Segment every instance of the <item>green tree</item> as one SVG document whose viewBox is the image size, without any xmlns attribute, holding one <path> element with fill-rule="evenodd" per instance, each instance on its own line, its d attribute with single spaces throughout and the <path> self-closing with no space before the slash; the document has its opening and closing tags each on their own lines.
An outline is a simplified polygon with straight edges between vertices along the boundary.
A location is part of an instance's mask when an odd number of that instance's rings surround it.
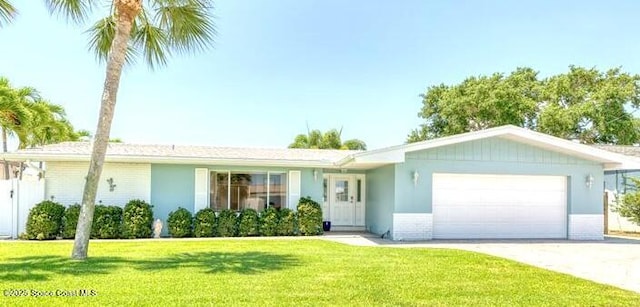
<svg viewBox="0 0 640 307">
<path fill-rule="evenodd" d="M 421 95 L 423 104 L 419 117 L 424 118 L 426 122 L 417 129 L 412 131 L 408 137 L 408 141 L 412 142 L 435 138 L 509 124 L 530 128 L 534 128 L 536 115 L 538 111 L 538 101 L 540 86 L 536 72 L 529 68 L 519 68 L 508 76 L 498 73 L 488 76 L 471 77 L 464 80 L 460 85 L 448 86 L 443 84 L 430 87 L 425 94 Z"/>
<path fill-rule="evenodd" d="M 32 88 L 27 87 L 17 88 L 12 87 L 8 79 L 0 76 L 0 128 L 2 131 L 2 146 L 3 152 L 8 152 L 8 137 L 14 135 L 23 136 L 25 131 L 23 128 L 25 123 L 31 120 L 31 114 L 28 108 L 28 101 L 39 98 L 37 92 Z M 5 179 L 9 179 L 9 168 L 8 164 L 5 160 L 3 164 L 4 168 Z"/>
<path fill-rule="evenodd" d="M 27 103 L 27 107 L 31 115 L 29 121 L 25 123 L 24 128 L 20 133 L 21 135 L 19 148 L 24 148 L 68 141 L 74 141 L 78 140 L 80 136 L 75 132 L 73 127 L 69 121 L 65 118 L 66 115 L 63 107 L 59 105 L 53 104 L 45 100 L 38 100 Z"/>
<path fill-rule="evenodd" d="M 290 148 L 319 149 L 331 149 L 354 150 L 366 150 L 366 143 L 358 139 L 353 139 L 342 142 L 341 135 L 342 130 L 332 129 L 323 133 L 319 130 L 311 130 L 306 134 L 300 134 L 295 137 L 293 143 L 288 146 Z"/>
<path fill-rule="evenodd" d="M 0 0 L 0 27 L 12 21 L 15 17 L 17 13 L 17 10 L 6 0 Z"/>
<path fill-rule="evenodd" d="M 205 49 L 211 45 L 215 33 L 211 11 L 213 7 L 212 0 L 107 0 L 103 1 L 89 0 L 45 0 L 52 12 L 62 15 L 74 21 L 82 22 L 92 9 L 104 7 L 110 9 L 105 17 L 95 22 L 89 30 L 90 36 L 89 45 L 99 60 L 106 61 L 106 73 L 100 110 L 88 172 L 82 197 L 82 207 L 72 253 L 73 259 L 86 259 L 89 245 L 89 238 L 95 205 L 96 194 L 108 143 L 122 71 L 125 62 L 133 63 L 138 55 L 151 67 L 164 66 L 171 55 L 176 53 L 181 54 Z M 98 4 L 110 4 L 105 7 Z"/>
<path fill-rule="evenodd" d="M 590 144 L 597 143 L 630 145 L 640 141 L 640 128 L 638 120 L 633 116 L 633 112 L 640 106 L 640 76 L 622 72 L 619 67 L 603 72 L 597 70 L 571 66 L 568 73 L 551 77 L 545 80 L 541 100 L 547 104 L 541 111 L 539 116 L 537 130 L 567 139 L 577 139 L 584 143 Z"/>
<path fill-rule="evenodd" d="M 616 205 L 613 209 L 614 212 L 618 212 L 622 216 L 628 218 L 632 222 L 640 226 L 640 190 L 637 189 L 640 185 L 640 179 L 634 178 L 630 178 L 633 182 L 636 189 L 635 191 L 624 195 L 620 198 Z"/>
<path fill-rule="evenodd" d="M 165 65 L 171 55 L 203 50 L 211 45 L 215 33 L 212 15 L 212 0 L 45 0 L 52 13 L 61 15 L 70 20 L 82 23 L 93 9 L 108 8 L 106 16 L 93 24 L 88 31 L 90 36 L 89 43 L 90 49 L 94 51 L 98 59 L 106 62 L 106 73 L 98 122 L 88 171 L 83 192 L 82 205 L 72 255 L 73 259 L 86 259 L 88 251 L 89 238 L 94 211 L 97 188 L 103 165 L 109 138 L 123 66 L 125 62 L 133 63 L 139 55 L 152 68 Z"/>
<path fill-rule="evenodd" d="M 408 135 L 407 142 L 413 142 L 509 124 L 524 127 L 568 139 L 577 139 L 584 143 L 630 144 L 640 142 L 640 123 L 633 115 L 640 105 L 640 76 L 626 73 L 617 68 L 602 72 L 592 69 L 570 66 L 568 73 L 553 76 L 539 80 L 536 72 L 529 68 L 519 68 L 507 76 L 500 74 L 468 78 L 458 85 L 449 86 L 444 84 L 430 87 L 422 97 L 423 106 L 419 115 L 426 122 Z"/>
</svg>

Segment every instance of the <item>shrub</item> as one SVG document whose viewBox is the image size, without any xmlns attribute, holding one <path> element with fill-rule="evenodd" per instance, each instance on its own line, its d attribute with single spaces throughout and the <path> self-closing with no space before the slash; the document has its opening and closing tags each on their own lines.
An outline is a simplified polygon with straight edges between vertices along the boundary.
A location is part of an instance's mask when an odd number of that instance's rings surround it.
<svg viewBox="0 0 640 307">
<path fill-rule="evenodd" d="M 128 202 L 124 208 L 123 219 L 123 230 L 122 234 L 124 238 L 147 238 L 152 236 L 153 214 L 152 210 L 153 206 L 142 200 L 135 199 Z"/>
<path fill-rule="evenodd" d="M 274 236 L 278 234 L 277 229 L 278 231 L 278 212 L 274 207 L 269 207 L 262 212 L 260 216 L 259 223 L 259 230 L 261 235 L 266 236 Z"/>
<path fill-rule="evenodd" d="M 167 221 L 169 234 L 173 237 L 179 238 L 184 237 L 188 237 L 192 236 L 193 218 L 191 212 L 185 208 L 179 207 L 178 209 L 170 213 L 169 213 Z"/>
<path fill-rule="evenodd" d="M 216 219 L 215 212 L 210 208 L 206 208 L 197 212 L 194 219 L 194 235 L 197 237 L 212 237 L 215 235 L 216 225 Z"/>
<path fill-rule="evenodd" d="M 297 220 L 295 212 L 292 210 L 287 208 L 283 208 L 279 210 L 279 214 L 277 230 L 277 235 L 288 236 L 296 235 L 297 231 Z"/>
<path fill-rule="evenodd" d="M 298 218 L 298 228 L 301 235 L 309 236 L 322 234 L 323 232 L 322 222 L 323 222 L 322 210 L 320 204 L 316 202 L 309 197 L 304 197 L 299 200 L 297 208 Z"/>
<path fill-rule="evenodd" d="M 224 209 L 219 213 L 218 218 L 216 234 L 222 237 L 231 237 L 236 236 L 237 232 L 236 223 L 237 225 L 237 217 L 235 212 L 228 209 Z"/>
<path fill-rule="evenodd" d="M 251 236 L 255 236 L 259 234 L 259 225 L 258 214 L 256 210 L 251 208 L 247 208 L 242 210 L 239 217 L 238 222 L 238 235 L 242 237 Z"/>
<path fill-rule="evenodd" d="M 121 207 L 117 206 L 96 205 L 92 224 L 91 235 L 92 238 L 107 239 L 121 238 L 122 231 L 123 211 Z"/>
<path fill-rule="evenodd" d="M 66 239 L 71 239 L 75 237 L 76 230 L 80 212 L 81 206 L 77 203 L 66 208 L 62 221 L 63 227 L 62 233 L 62 237 Z"/>
<path fill-rule="evenodd" d="M 636 191 L 634 192 L 628 193 L 622 196 L 620 200 L 617 204 L 613 209 L 613 211 L 619 213 L 623 217 L 627 218 L 630 221 L 637 225 L 640 225 L 640 191 Z M 631 178 L 636 186 L 640 186 L 640 180 L 635 178 Z"/>
<path fill-rule="evenodd" d="M 65 212 L 65 207 L 58 203 L 46 200 L 37 204 L 30 210 L 27 221 L 26 229 L 28 238 L 41 240 L 48 239 L 55 239 L 58 234 L 60 234 L 62 227 L 62 219 Z"/>
</svg>

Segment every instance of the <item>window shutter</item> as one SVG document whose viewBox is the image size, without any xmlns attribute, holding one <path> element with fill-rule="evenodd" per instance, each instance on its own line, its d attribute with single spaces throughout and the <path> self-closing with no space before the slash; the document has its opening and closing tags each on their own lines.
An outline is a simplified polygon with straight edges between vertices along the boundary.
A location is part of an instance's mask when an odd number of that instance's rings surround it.
<svg viewBox="0 0 640 307">
<path fill-rule="evenodd" d="M 289 183 L 288 190 L 289 196 L 288 207 L 292 209 L 296 209 L 299 200 L 301 196 L 301 171 L 289 171 Z"/>
<path fill-rule="evenodd" d="M 195 189 L 194 210 L 194 214 L 200 210 L 209 207 L 208 194 L 208 180 L 209 178 L 208 173 L 209 173 L 207 168 L 195 168 Z"/>
</svg>

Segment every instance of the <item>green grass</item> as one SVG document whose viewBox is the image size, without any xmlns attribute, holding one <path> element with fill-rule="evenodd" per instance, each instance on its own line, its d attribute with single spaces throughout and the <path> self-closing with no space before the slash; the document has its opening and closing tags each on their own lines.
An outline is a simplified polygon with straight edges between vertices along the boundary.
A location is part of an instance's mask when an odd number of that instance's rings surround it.
<svg viewBox="0 0 640 307">
<path fill-rule="evenodd" d="M 0 242 L 0 289 L 50 291 L 87 289 L 96 291 L 97 296 L 81 297 L 0 297 L 0 305 L 115 305 L 119 306 L 220 305 L 285 305 L 438 306 L 463 305 L 486 306 L 542 305 L 563 306 L 640 306 L 640 295 L 635 293 L 495 257 L 465 251 L 434 249 L 408 249 L 348 246 L 316 239 L 300 240 L 293 239 L 263 240 L 212 240 L 132 241 L 91 241 L 89 261 L 73 261 L 69 259 L 72 242 Z"/>
</svg>

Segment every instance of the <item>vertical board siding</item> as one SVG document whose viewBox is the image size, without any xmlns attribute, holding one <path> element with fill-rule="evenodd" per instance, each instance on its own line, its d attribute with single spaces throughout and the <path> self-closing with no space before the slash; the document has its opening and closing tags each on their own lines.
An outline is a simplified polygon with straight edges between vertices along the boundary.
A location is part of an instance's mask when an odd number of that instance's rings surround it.
<svg viewBox="0 0 640 307">
<path fill-rule="evenodd" d="M 432 173 L 499 174 L 557 176 L 563 176 L 567 178 L 568 186 L 567 207 L 570 214 L 602 214 L 602 185 L 604 180 L 603 169 L 601 164 L 527 144 L 499 137 L 496 137 L 407 153 L 404 163 L 395 164 L 395 182 L 394 197 L 395 213 L 432 213 L 431 193 L 432 189 Z M 585 186 L 585 178 L 591 174 L 595 179 L 592 189 Z M 416 169 L 420 175 L 418 183 L 415 187 L 411 175 Z M 609 181 L 615 180 L 615 174 L 608 176 Z"/>
</svg>

